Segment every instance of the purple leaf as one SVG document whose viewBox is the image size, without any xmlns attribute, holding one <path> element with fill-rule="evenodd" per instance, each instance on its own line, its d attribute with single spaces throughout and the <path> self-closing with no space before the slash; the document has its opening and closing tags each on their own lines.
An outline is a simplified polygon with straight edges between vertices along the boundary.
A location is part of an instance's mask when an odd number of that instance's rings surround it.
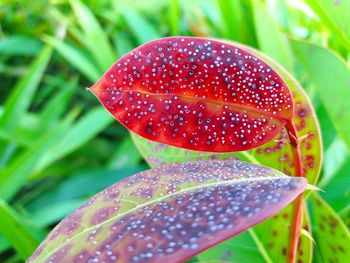
<svg viewBox="0 0 350 263">
<path fill-rule="evenodd" d="M 231 159 L 222 161 L 201 161 L 167 165 L 139 173 L 113 185 L 99 193 L 59 223 L 27 262 L 167 262 L 181 262 L 214 245 L 240 233 L 250 227 L 275 214 L 303 192 L 307 184 L 305 179 L 288 177 L 273 169 Z"/>
</svg>

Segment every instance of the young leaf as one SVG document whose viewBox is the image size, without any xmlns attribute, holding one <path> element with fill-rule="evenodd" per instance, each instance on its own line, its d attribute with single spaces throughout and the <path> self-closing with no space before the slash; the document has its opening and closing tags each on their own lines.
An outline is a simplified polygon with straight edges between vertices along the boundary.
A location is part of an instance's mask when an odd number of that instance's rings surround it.
<svg viewBox="0 0 350 263">
<path fill-rule="evenodd" d="M 208 160 L 219 160 L 226 159 L 232 157 L 238 157 L 242 161 L 252 161 L 248 158 L 244 158 L 244 152 L 231 153 L 213 153 L 207 152 L 191 151 L 184 149 L 163 144 L 154 142 L 143 138 L 136 134 L 130 132 L 130 135 L 135 145 L 138 150 L 150 167 L 154 168 L 164 164 L 175 163 L 182 163 L 187 161 Z"/>
<path fill-rule="evenodd" d="M 197 151 L 218 152 L 243 151 L 259 146 L 269 141 L 279 133 L 287 122 L 291 122 L 293 115 L 293 101 L 292 96 L 287 86 L 277 72 L 259 58 L 247 51 L 233 44 L 208 39 L 188 37 L 171 37 L 150 42 L 133 50 L 116 62 L 90 90 L 96 95 L 109 112 L 131 131 L 151 140 Z"/>
<path fill-rule="evenodd" d="M 87 262 L 99 260 L 109 262 L 142 262 L 152 260 L 152 262 L 165 262 L 171 259 L 172 262 L 180 262 L 224 240 L 241 232 L 272 215 L 289 203 L 306 188 L 306 179 L 288 177 L 273 169 L 229 159 L 225 161 L 203 161 L 169 165 L 139 173 L 111 186 L 92 198 L 62 221 L 51 233 L 27 262 L 70 262 L 80 260 Z"/>
</svg>

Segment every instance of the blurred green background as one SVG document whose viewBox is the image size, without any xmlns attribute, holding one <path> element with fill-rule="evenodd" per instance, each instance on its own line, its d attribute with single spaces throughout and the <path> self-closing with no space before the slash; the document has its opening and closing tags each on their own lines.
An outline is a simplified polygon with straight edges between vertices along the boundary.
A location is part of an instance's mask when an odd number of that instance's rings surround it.
<svg viewBox="0 0 350 263">
<path fill-rule="evenodd" d="M 11 1 L 1 0 L 0 5 L 0 245 L 0 262 L 23 262 L 58 221 L 81 204 L 89 197 L 111 184 L 147 167 L 125 129 L 110 117 L 94 97 L 84 89 L 90 86 L 121 56 L 137 46 L 153 39 L 173 35 L 206 36 L 230 39 L 255 47 L 275 59 L 297 78 L 311 98 L 320 122 L 324 146 L 324 162 L 319 186 L 326 191 L 320 194 L 349 228 L 350 224 L 350 109 L 350 82 L 349 65 L 350 43 L 350 0 L 297 1 L 273 0 L 260 1 L 256 0 L 146 0 L 100 0 L 73 1 L 63 0 Z M 306 57 L 293 46 L 300 40 L 307 41 L 308 48 L 319 50 L 315 56 Z"/>
</svg>

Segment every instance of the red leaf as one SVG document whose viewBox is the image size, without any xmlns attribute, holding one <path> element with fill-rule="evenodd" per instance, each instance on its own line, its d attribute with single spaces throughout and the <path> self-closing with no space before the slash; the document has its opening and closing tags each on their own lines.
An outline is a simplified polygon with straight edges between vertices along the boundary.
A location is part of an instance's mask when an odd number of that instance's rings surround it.
<svg viewBox="0 0 350 263">
<path fill-rule="evenodd" d="M 263 61 L 247 51 L 231 44 L 210 39 L 187 37 L 171 37 L 150 42 L 135 49 L 127 54 L 114 64 L 96 84 L 90 89 L 100 100 L 107 110 L 125 126 L 132 131 L 148 139 L 155 141 L 193 150 L 216 152 L 241 151 L 250 149 L 262 145 L 276 136 L 282 129 L 286 122 L 290 122 L 293 116 L 293 101 L 292 96 L 287 86 L 279 75 Z"/>
</svg>

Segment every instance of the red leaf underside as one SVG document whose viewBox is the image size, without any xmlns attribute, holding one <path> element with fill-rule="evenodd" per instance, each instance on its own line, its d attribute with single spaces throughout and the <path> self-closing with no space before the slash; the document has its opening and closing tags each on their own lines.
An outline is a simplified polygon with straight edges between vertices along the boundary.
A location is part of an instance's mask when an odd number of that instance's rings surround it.
<svg viewBox="0 0 350 263">
<path fill-rule="evenodd" d="M 165 262 L 181 262 L 214 245 L 245 230 L 279 211 L 290 202 L 305 189 L 306 182 L 305 178 L 294 178 L 285 176 L 272 169 L 230 159 L 223 161 L 202 161 L 193 163 L 173 164 L 142 172 L 126 179 L 104 190 L 67 217 L 54 229 L 29 260 L 29 262 Z"/>
<path fill-rule="evenodd" d="M 125 126 L 132 131 L 148 139 L 162 143 L 193 150 L 215 152 L 241 151 L 250 149 L 266 143 L 277 135 L 282 129 L 285 123 L 293 118 L 293 101 L 292 96 L 287 86 L 276 72 L 260 59 L 243 49 L 220 41 L 189 37 L 171 37 L 150 42 L 135 49 L 127 54 L 114 64 L 90 90 L 96 95 L 109 112 Z"/>
</svg>

